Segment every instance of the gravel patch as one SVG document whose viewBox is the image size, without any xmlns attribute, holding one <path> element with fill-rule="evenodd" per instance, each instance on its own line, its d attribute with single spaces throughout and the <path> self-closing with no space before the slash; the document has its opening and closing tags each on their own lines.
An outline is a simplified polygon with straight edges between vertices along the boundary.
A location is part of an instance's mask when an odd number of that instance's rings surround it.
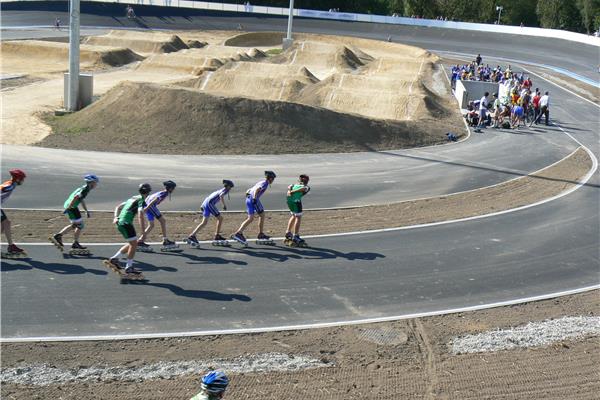
<svg viewBox="0 0 600 400">
<path fill-rule="evenodd" d="M 521 327 L 492 331 L 453 339 L 449 345 L 453 354 L 459 354 L 489 352 L 519 348 L 524 348 L 546 346 L 561 341 L 578 339 L 591 336 L 600 336 L 600 317 L 568 317 L 540 322 L 533 322 Z"/>
<path fill-rule="evenodd" d="M 217 368 L 232 373 L 294 371 L 310 368 L 326 367 L 328 364 L 314 358 L 277 353 L 267 353 L 258 355 L 242 356 L 227 360 L 219 359 L 192 361 L 160 362 L 134 367 L 112 366 L 82 366 L 75 368 L 63 369 L 50 365 L 44 364 L 2 369 L 0 373 L 0 380 L 3 384 L 10 383 L 43 386 L 54 384 L 79 383 L 87 381 L 96 382 L 136 382 L 161 379 L 172 379 L 179 376 L 197 374 L 207 370 Z"/>
</svg>

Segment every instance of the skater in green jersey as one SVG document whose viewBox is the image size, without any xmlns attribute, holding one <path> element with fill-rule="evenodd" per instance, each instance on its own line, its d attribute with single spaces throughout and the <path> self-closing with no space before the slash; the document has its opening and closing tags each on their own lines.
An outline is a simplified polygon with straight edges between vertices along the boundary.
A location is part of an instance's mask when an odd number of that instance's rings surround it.
<svg viewBox="0 0 600 400">
<path fill-rule="evenodd" d="M 62 250 L 64 246 L 62 238 L 64 234 L 73 230 L 74 239 L 71 249 L 82 252 L 88 249 L 79 243 L 79 239 L 84 226 L 83 219 L 79 207 L 80 204 L 85 211 L 87 217 L 90 218 L 91 214 L 88 209 L 84 200 L 86 198 L 90 191 L 97 187 L 100 178 L 93 174 L 88 174 L 84 176 L 85 185 L 79 187 L 74 191 L 70 195 L 64 203 L 64 212 L 70 220 L 70 224 L 66 226 L 58 233 L 50 237 L 50 241 Z"/>
</svg>

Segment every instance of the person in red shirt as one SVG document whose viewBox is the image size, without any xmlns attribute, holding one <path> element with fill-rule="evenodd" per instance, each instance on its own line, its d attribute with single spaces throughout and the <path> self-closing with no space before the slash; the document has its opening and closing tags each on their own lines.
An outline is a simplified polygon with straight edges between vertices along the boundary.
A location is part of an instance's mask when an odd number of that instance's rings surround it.
<svg viewBox="0 0 600 400">
<path fill-rule="evenodd" d="M 12 239 L 11 222 L 6 215 L 2 207 L 0 208 L 1 214 L 1 226 L 2 232 L 6 237 L 8 245 L 8 249 L 6 255 L 10 258 L 14 258 L 27 255 L 23 250 L 15 245 Z M 9 172 L 12 178 L 1 184 L 1 203 L 3 204 L 10 196 L 15 188 L 23 183 L 26 177 L 26 173 L 19 169 L 11 169 Z M 5 255 L 3 252 L 3 258 Z"/>
<path fill-rule="evenodd" d="M 539 103 L 541 98 L 540 93 L 538 88 L 536 88 L 536 92 L 535 95 L 532 100 L 532 103 L 534 111 L 534 121 L 537 121 L 540 111 Z"/>
</svg>

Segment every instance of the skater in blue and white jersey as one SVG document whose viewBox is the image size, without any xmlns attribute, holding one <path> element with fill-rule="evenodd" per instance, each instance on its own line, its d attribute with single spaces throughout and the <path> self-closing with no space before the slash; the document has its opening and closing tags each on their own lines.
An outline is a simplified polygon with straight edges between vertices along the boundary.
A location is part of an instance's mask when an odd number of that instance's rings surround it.
<svg viewBox="0 0 600 400">
<path fill-rule="evenodd" d="M 276 177 L 276 174 L 272 171 L 265 171 L 265 179 L 258 182 L 246 192 L 246 205 L 248 217 L 241 225 L 239 229 L 230 237 L 246 246 L 247 242 L 243 232 L 248 225 L 254 220 L 255 215 L 258 215 L 259 223 L 259 233 L 257 239 L 260 241 L 268 241 L 271 239 L 263 232 L 264 226 L 264 209 L 260 201 L 260 198 L 272 183 Z"/>
<path fill-rule="evenodd" d="M 225 201 L 225 196 L 228 196 L 230 190 L 234 187 L 234 183 L 230 180 L 226 179 L 222 181 L 224 187 L 216 191 L 215 191 L 205 198 L 201 206 L 201 211 L 203 218 L 200 223 L 184 241 L 193 246 L 199 246 L 199 242 L 196 235 L 208 222 L 212 214 L 217 220 L 214 238 L 214 242 L 217 244 L 225 244 L 226 240 L 220 233 L 223 220 L 223 218 L 217 206 L 220 201 L 223 206 L 223 210 L 228 210 Z"/>
<path fill-rule="evenodd" d="M 142 227 L 143 231 L 142 235 L 139 237 L 137 245 L 141 251 L 148 251 L 150 247 L 145 241 L 148 235 L 154 229 L 155 220 L 158 220 L 161 226 L 163 241 L 162 246 L 165 248 L 176 247 L 176 243 L 169 240 L 167 236 L 166 221 L 164 217 L 159 210 L 158 206 L 161 202 L 172 194 L 176 187 L 176 183 L 171 180 L 163 182 L 164 189 L 154 193 L 147 197 L 146 202 L 147 205 L 144 207 L 144 211 L 149 224 L 146 228 Z"/>
</svg>

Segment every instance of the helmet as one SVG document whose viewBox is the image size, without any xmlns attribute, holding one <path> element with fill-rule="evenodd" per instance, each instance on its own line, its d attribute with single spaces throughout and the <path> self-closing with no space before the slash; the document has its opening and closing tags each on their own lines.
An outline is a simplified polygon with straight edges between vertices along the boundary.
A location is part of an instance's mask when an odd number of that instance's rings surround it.
<svg viewBox="0 0 600 400">
<path fill-rule="evenodd" d="M 272 179 L 276 178 L 276 174 L 272 171 L 264 171 L 265 177 L 268 178 L 274 178 Z"/>
<path fill-rule="evenodd" d="M 234 185 L 233 181 L 225 179 L 222 182 L 224 186 L 228 186 L 232 188 L 234 187 Z"/>
<path fill-rule="evenodd" d="M 99 179 L 96 175 L 92 174 L 86 174 L 84 177 L 84 181 L 87 182 L 94 182 L 99 183 Z"/>
<path fill-rule="evenodd" d="M 164 187 L 169 191 L 171 191 L 176 188 L 176 184 L 175 182 L 171 180 L 166 180 L 168 181 L 163 182 Z"/>
<path fill-rule="evenodd" d="M 146 183 L 144 183 L 140 185 L 138 189 L 139 193 L 143 195 L 148 194 L 152 191 L 150 184 Z"/>
<path fill-rule="evenodd" d="M 303 174 L 301 175 L 300 175 L 299 179 L 304 185 L 308 184 L 309 180 L 310 179 L 308 175 Z"/>
<path fill-rule="evenodd" d="M 229 380 L 223 372 L 219 371 L 211 371 L 204 375 L 201 382 L 201 386 L 204 391 L 210 394 L 219 394 L 224 392 L 229 384 Z"/>
<path fill-rule="evenodd" d="M 18 169 L 13 169 L 9 171 L 9 172 L 13 180 L 22 180 L 27 177 L 26 176 L 26 175 L 22 170 Z"/>
</svg>

